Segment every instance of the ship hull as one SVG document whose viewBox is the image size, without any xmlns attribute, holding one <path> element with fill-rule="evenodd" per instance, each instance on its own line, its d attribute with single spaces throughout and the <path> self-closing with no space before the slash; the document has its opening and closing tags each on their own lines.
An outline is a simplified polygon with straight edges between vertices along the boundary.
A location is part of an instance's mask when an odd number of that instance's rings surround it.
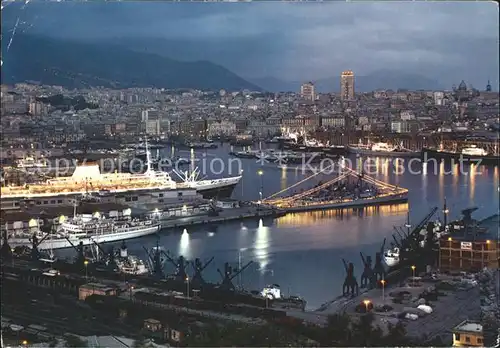
<svg viewBox="0 0 500 348">
<path fill-rule="evenodd" d="M 93 244 L 95 242 L 99 244 L 113 242 L 137 238 L 157 233 L 160 229 L 160 225 L 154 225 L 138 230 L 100 235 L 90 237 L 70 239 L 71 244 L 67 239 L 47 239 L 41 242 L 38 246 L 38 250 L 59 249 L 69 248 L 72 247 L 71 242 L 75 247 L 81 243 L 85 246 Z M 11 247 L 24 246 L 31 246 L 32 244 L 29 238 L 11 238 L 7 240 Z"/>
<path fill-rule="evenodd" d="M 358 148 L 349 146 L 347 149 L 349 153 L 362 155 L 365 156 L 382 157 L 405 158 L 415 158 L 421 156 L 421 152 L 411 151 L 374 151 L 367 149 Z"/>
<path fill-rule="evenodd" d="M 360 199 L 352 201 L 315 204 L 303 206 L 292 207 L 288 207 L 284 208 L 287 212 L 293 212 L 312 211 L 317 210 L 338 209 L 351 208 L 373 206 L 379 205 L 394 204 L 404 203 L 408 201 L 408 197 L 407 193 L 402 193 L 383 197 L 365 198 Z"/>
<path fill-rule="evenodd" d="M 218 198 L 230 198 L 232 194 L 237 183 L 236 183 L 225 186 L 202 189 L 198 190 L 198 191 L 205 199 Z"/>
<path fill-rule="evenodd" d="M 462 162 L 468 162 L 479 165 L 500 165 L 500 156 L 489 155 L 483 156 L 477 156 L 465 155 L 460 153 L 456 153 L 443 151 L 438 151 L 433 149 L 425 148 L 422 151 L 422 156 L 423 160 L 434 159 L 445 160 L 449 161 Z"/>
</svg>

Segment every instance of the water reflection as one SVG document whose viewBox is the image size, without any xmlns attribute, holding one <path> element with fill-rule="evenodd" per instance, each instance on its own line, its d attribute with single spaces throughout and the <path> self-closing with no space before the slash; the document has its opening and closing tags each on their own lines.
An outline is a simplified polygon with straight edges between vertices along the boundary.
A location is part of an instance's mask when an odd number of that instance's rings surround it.
<svg viewBox="0 0 500 348">
<path fill-rule="evenodd" d="M 296 213 L 292 213 L 277 219 L 275 224 L 279 227 L 288 226 L 310 226 L 321 220 L 325 220 L 325 222 L 333 218 L 342 219 L 354 216 L 366 216 L 366 217 L 378 215 L 383 216 L 396 215 L 400 215 L 404 214 L 408 211 L 409 207 L 408 203 L 402 203 L 402 204 L 374 206 L 358 209 L 354 208 L 348 209 L 336 209 L 308 212 Z"/>
<path fill-rule="evenodd" d="M 269 263 L 269 250 L 270 245 L 269 234 L 269 227 L 264 226 L 262 218 L 259 221 L 259 225 L 257 229 L 254 243 L 253 248 L 253 256 L 254 254 L 253 260 L 259 264 L 259 270 L 262 274 L 266 269 Z"/>
<path fill-rule="evenodd" d="M 453 180 L 452 178 L 452 183 L 454 194 L 458 194 L 459 178 L 460 174 L 459 167 L 458 163 L 453 163 L 452 174 Z"/>
<path fill-rule="evenodd" d="M 179 242 L 178 253 L 178 255 L 182 255 L 186 258 L 188 259 L 191 257 L 190 238 L 189 233 L 188 235 L 187 229 L 184 229 Z"/>
<path fill-rule="evenodd" d="M 287 167 L 285 166 L 283 166 L 281 172 L 280 189 L 283 190 L 287 187 Z"/>
<path fill-rule="evenodd" d="M 470 179 L 469 180 L 469 198 L 472 202 L 474 200 L 475 184 L 476 178 L 475 180 L 476 174 L 476 166 L 473 162 L 470 166 L 470 170 L 469 175 Z"/>
<path fill-rule="evenodd" d="M 444 178 L 446 173 L 445 172 L 445 164 L 444 160 L 441 160 L 439 167 L 438 182 L 439 193 L 439 197 L 440 199 L 444 199 Z"/>
</svg>

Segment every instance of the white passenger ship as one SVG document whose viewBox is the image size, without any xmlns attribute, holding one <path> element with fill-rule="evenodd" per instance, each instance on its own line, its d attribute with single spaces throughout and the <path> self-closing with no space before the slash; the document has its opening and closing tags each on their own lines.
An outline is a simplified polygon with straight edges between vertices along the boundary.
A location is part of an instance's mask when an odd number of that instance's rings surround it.
<svg viewBox="0 0 500 348">
<path fill-rule="evenodd" d="M 38 250 L 46 250 L 67 248 L 81 244 L 85 246 L 97 243 L 115 242 L 144 236 L 156 233 L 160 230 L 161 226 L 157 220 L 131 218 L 129 208 L 127 215 L 121 218 L 107 218 L 97 213 L 93 215 L 85 214 L 77 215 L 69 219 L 62 217 L 56 231 L 48 236 L 39 230 L 34 233 L 37 239 L 42 242 L 38 246 Z M 17 233 L 9 235 L 8 242 L 11 247 L 22 246 L 31 246 L 33 236 L 26 232 Z"/>
<path fill-rule="evenodd" d="M 151 170 L 151 158 L 148 150 L 147 161 L 147 170 L 143 174 L 120 173 L 101 173 L 98 164 L 91 164 L 77 165 L 71 176 L 53 178 L 41 183 L 29 184 L 18 186 L 6 185 L 1 188 L 2 197 L 1 204 L 1 210 L 18 210 L 25 206 L 63 206 L 72 205 L 75 198 L 79 198 L 83 195 L 99 195 L 114 198 L 116 203 L 131 205 L 145 200 L 148 203 L 163 203 L 165 199 L 191 197 L 201 194 L 205 198 L 226 198 L 230 196 L 234 188 L 241 179 L 241 176 L 206 180 L 198 180 L 192 177 L 179 183 L 173 180 L 168 173 Z"/>
</svg>

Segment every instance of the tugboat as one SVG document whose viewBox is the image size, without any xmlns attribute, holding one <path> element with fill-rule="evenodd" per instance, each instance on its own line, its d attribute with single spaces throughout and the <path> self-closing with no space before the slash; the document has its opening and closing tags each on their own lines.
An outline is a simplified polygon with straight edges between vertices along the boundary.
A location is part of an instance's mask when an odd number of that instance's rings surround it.
<svg viewBox="0 0 500 348">
<path fill-rule="evenodd" d="M 394 248 L 386 250 L 383 256 L 385 264 L 389 267 L 393 267 L 400 263 L 400 250 L 398 247 L 394 247 Z"/>
<path fill-rule="evenodd" d="M 265 287 L 260 293 L 260 295 L 268 300 L 272 300 L 272 305 L 275 306 L 287 308 L 295 308 L 304 311 L 307 302 L 304 299 L 297 296 L 293 296 L 285 297 L 282 295 L 280 286 L 277 284 L 273 284 Z"/>
<path fill-rule="evenodd" d="M 115 260 L 116 265 L 117 265 L 119 270 L 123 273 L 135 275 L 141 275 L 150 273 L 148 269 L 143 261 L 137 257 L 132 255 L 128 255 L 128 251 L 125 242 L 123 242 L 118 255 Z"/>
</svg>

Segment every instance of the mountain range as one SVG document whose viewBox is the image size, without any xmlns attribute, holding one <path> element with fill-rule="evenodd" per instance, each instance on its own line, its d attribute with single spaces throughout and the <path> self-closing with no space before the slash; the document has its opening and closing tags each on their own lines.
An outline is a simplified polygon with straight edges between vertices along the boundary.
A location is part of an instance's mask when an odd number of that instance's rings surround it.
<svg viewBox="0 0 500 348">
<path fill-rule="evenodd" d="M 223 88 L 231 91 L 244 89 L 261 90 L 256 86 L 223 67 L 207 61 L 198 61 L 188 62 L 175 60 L 152 53 L 137 52 L 118 45 L 99 43 L 94 44 L 71 40 L 64 40 L 25 34 L 17 34 L 13 43 L 7 52 L 6 43 L 2 40 L 3 63 L 2 70 L 2 83 L 9 84 L 27 81 L 36 81 L 43 84 L 60 85 L 72 88 L 95 86 L 118 88 L 143 87 L 173 88 L 191 88 L 205 90 L 217 90 Z"/>
<path fill-rule="evenodd" d="M 73 88 L 93 86 L 99 86 L 115 88 L 143 87 L 174 88 L 192 88 L 206 90 L 225 89 L 231 91 L 246 89 L 253 90 L 264 90 L 272 92 L 287 91 L 299 91 L 303 81 L 286 81 L 274 77 L 254 78 L 243 78 L 222 66 L 211 62 L 220 60 L 223 65 L 230 62 L 230 57 L 218 58 L 216 49 L 207 50 L 179 40 L 119 38 L 115 40 L 87 42 L 79 40 L 59 39 L 22 33 L 17 34 L 13 43 L 7 53 L 6 42 L 2 41 L 3 62 L 2 71 L 2 83 L 10 84 L 19 82 L 30 81 Z M 385 70 L 376 72 L 363 76 L 356 76 L 355 85 L 356 91 L 366 92 L 378 89 L 407 89 L 411 90 L 424 89 L 443 89 L 439 82 L 420 75 L 397 71 Z M 338 92 L 340 88 L 340 77 L 330 77 L 313 81 L 318 92 Z M 203 60 L 187 61 L 194 57 L 204 58 Z"/>
</svg>

